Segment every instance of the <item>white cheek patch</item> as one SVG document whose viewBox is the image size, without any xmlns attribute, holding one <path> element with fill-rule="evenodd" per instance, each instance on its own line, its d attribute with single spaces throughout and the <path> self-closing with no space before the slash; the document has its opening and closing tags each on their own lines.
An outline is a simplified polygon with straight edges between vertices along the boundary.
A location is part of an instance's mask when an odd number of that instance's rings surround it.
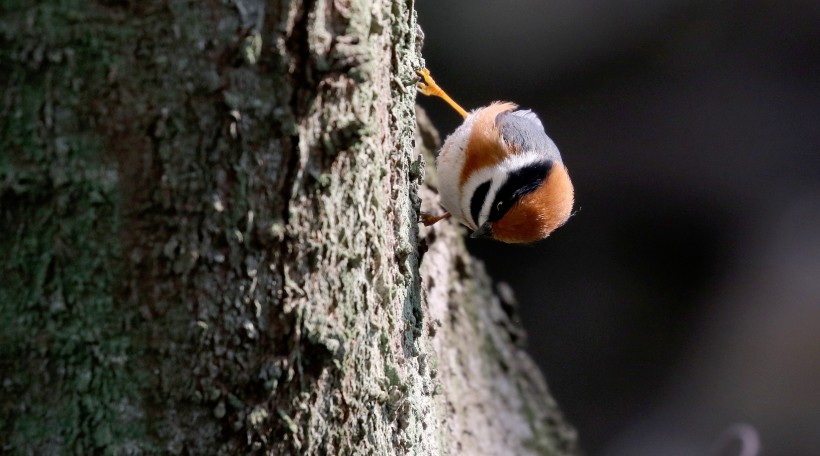
<svg viewBox="0 0 820 456">
<path fill-rule="evenodd" d="M 479 170 L 475 173 L 465 182 L 460 203 L 463 212 L 473 230 L 477 229 L 480 225 L 477 220 L 473 220 L 471 209 L 471 204 L 473 196 L 480 185 L 488 181 L 493 180 L 495 176 L 499 171 L 497 167 L 490 167 Z M 490 192 L 488 192 L 485 201 L 490 198 Z M 483 205 L 482 212 L 483 214 Z"/>
</svg>

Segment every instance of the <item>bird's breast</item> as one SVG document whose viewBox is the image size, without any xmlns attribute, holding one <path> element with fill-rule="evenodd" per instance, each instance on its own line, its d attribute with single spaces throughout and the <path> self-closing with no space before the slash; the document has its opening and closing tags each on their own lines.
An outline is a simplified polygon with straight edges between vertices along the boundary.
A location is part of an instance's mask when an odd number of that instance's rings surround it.
<svg viewBox="0 0 820 456">
<path fill-rule="evenodd" d="M 516 108 L 515 104 L 504 102 L 497 102 L 476 111 L 472 128 L 468 138 L 464 153 L 465 157 L 459 178 L 459 184 L 462 188 L 477 171 L 499 165 L 511 152 L 505 145 L 495 121 L 499 113 L 512 111 Z"/>
</svg>

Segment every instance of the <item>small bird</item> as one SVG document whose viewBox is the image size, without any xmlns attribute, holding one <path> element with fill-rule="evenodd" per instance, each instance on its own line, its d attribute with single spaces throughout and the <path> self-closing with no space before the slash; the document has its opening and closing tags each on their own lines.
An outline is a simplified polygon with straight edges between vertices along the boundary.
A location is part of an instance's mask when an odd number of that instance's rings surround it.
<svg viewBox="0 0 820 456">
<path fill-rule="evenodd" d="M 467 113 L 438 86 L 426 68 L 417 71 L 424 80 L 417 85 L 423 95 L 441 97 L 466 119 L 445 141 L 437 158 L 437 165 L 441 203 L 448 212 L 438 216 L 422 213 L 421 222 L 428 226 L 451 217 L 473 230 L 471 237 L 487 237 L 507 243 L 530 243 L 543 239 L 567 221 L 571 214 L 574 198 L 574 189 L 557 147 L 547 135 L 537 115 L 529 110 L 517 110 L 518 105 L 508 102 L 495 102 Z"/>
</svg>

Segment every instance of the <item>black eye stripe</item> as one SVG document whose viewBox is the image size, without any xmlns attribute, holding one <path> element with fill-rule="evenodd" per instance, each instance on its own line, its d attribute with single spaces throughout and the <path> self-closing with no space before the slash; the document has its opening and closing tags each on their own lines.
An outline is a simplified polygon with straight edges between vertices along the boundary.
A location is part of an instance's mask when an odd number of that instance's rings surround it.
<svg viewBox="0 0 820 456">
<path fill-rule="evenodd" d="M 552 160 L 534 163 L 521 168 L 509 174 L 508 178 L 496 193 L 488 221 L 495 222 L 500 220 L 513 205 L 523 196 L 537 189 L 546 179 L 553 164 Z"/>
<path fill-rule="evenodd" d="M 477 187 L 472 196 L 470 204 L 470 209 L 471 215 L 475 224 L 478 225 L 479 221 L 478 221 L 480 212 L 483 206 L 487 196 L 489 190 L 492 182 L 488 180 Z"/>
</svg>

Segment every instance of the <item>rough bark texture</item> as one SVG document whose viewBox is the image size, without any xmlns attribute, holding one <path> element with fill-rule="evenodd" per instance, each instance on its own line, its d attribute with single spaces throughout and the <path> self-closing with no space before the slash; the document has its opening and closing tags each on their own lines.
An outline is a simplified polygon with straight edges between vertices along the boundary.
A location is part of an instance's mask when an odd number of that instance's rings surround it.
<svg viewBox="0 0 820 456">
<path fill-rule="evenodd" d="M 455 228 L 446 224 L 424 234 L 428 250 L 420 267 L 417 188 L 424 166 L 414 153 L 415 69 L 421 66 L 413 2 L 339 0 L 190 2 L 178 0 L 135 2 L 7 1 L 0 8 L 0 132 L 0 317 L 5 324 L 0 339 L 2 383 L 0 446 L 13 454 L 119 453 L 226 454 L 572 454 L 573 433 L 563 424 L 537 370 L 515 343 L 509 320 L 480 266 L 466 255 Z"/>
</svg>

